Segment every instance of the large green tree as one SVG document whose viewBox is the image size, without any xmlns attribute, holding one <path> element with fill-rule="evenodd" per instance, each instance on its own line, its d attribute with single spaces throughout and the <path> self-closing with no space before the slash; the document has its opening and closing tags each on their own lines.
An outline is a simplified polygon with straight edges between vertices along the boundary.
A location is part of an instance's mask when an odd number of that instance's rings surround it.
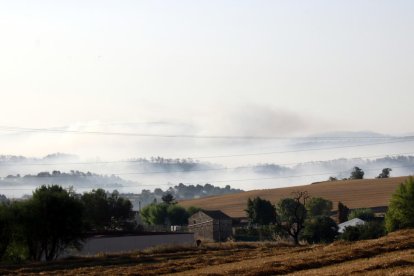
<svg viewBox="0 0 414 276">
<path fill-rule="evenodd" d="M 189 213 L 184 207 L 177 205 L 169 205 L 167 209 L 167 216 L 171 225 L 187 225 L 188 223 Z"/>
<path fill-rule="evenodd" d="M 385 217 L 385 221 L 386 231 L 391 232 L 399 229 L 410 228 L 414 228 L 414 178 L 409 176 L 404 183 L 400 184 L 394 194 L 393 194 L 389 204 L 388 210 Z"/>
<path fill-rule="evenodd" d="M 135 224 L 133 221 L 133 206 L 129 199 L 124 198 L 119 196 L 119 192 L 115 191 L 114 190 L 108 199 L 109 211 L 110 221 L 109 230 L 130 230 L 134 228 Z"/>
<path fill-rule="evenodd" d="M 338 226 L 334 220 L 327 216 L 318 216 L 309 219 L 305 224 L 305 227 L 302 236 L 302 238 L 308 241 L 308 243 L 328 243 L 333 242 L 338 232 Z"/>
<path fill-rule="evenodd" d="M 33 260 L 40 260 L 44 259 L 48 261 L 55 259 L 68 247 L 80 248 L 84 229 L 82 217 L 83 213 L 83 207 L 80 201 L 76 197 L 73 192 L 66 190 L 61 187 L 56 185 L 51 186 L 42 186 L 34 191 L 32 199 L 20 203 L 16 205 L 17 221 L 23 242 L 27 247 L 29 254 L 29 258 Z"/>
<path fill-rule="evenodd" d="M 5 204 L 0 203 L 0 260 L 1 260 L 8 247 L 12 240 L 12 228 L 13 220 L 11 211 L 9 206 Z"/>
<path fill-rule="evenodd" d="M 333 206 L 332 201 L 319 197 L 311 197 L 306 203 L 306 207 L 308 214 L 309 217 L 328 216 L 332 215 L 331 214 L 332 206 Z"/>
<path fill-rule="evenodd" d="M 102 189 L 98 189 L 82 194 L 81 200 L 85 208 L 85 212 L 84 219 L 90 231 L 125 230 L 129 230 L 134 227 L 132 220 L 133 219 L 132 204 L 129 200 L 119 196 L 119 192 L 115 191 L 108 193 Z"/>
<path fill-rule="evenodd" d="M 291 237 L 296 245 L 299 244 L 299 238 L 304 228 L 307 215 L 307 211 L 305 206 L 309 196 L 307 192 L 294 192 L 292 198 L 285 198 L 280 200 L 277 205 L 277 230 L 280 234 Z"/>
<path fill-rule="evenodd" d="M 259 197 L 255 197 L 257 198 L 251 199 L 249 197 L 247 204 L 247 208 L 245 211 L 251 223 L 252 223 L 260 225 L 268 225 L 276 222 L 276 210 L 274 206 L 270 201 L 263 199 Z"/>
<path fill-rule="evenodd" d="M 167 215 L 167 211 L 168 205 L 164 203 L 159 204 L 153 203 L 151 204 L 146 206 L 141 210 L 140 215 L 144 221 L 148 224 L 153 225 L 163 225 L 165 224 L 167 219 L 168 219 Z"/>
<path fill-rule="evenodd" d="M 187 225 L 189 216 L 190 216 L 190 212 L 196 212 L 201 209 L 193 207 L 189 207 L 189 210 L 187 210 L 181 206 L 174 204 L 170 204 L 162 203 L 158 204 L 155 203 L 148 205 L 141 210 L 140 214 L 145 223 L 152 225 L 164 225 L 168 224 L 175 225 Z"/>
<path fill-rule="evenodd" d="M 84 219 L 87 226 L 90 231 L 101 231 L 105 230 L 109 227 L 111 222 L 110 218 L 110 214 L 108 201 L 108 197 L 106 191 L 102 189 L 97 189 L 90 192 L 86 192 L 81 196 L 81 200 L 85 208 Z"/>
</svg>

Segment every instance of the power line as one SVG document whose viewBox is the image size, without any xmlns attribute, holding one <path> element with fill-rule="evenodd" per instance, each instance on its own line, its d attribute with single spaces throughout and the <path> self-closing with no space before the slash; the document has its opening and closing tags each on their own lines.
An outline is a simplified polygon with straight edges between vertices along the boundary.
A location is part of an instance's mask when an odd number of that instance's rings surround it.
<svg viewBox="0 0 414 276">
<path fill-rule="evenodd" d="M 208 156 L 190 157 L 190 159 L 198 159 L 221 158 L 239 157 L 246 156 L 256 156 L 265 155 L 280 154 L 301 152 L 314 151 L 336 149 L 349 148 L 369 146 L 387 144 L 401 143 L 410 142 L 414 142 L 414 138 L 413 140 L 404 140 L 384 142 L 374 143 L 370 143 L 354 145 L 342 146 L 328 147 L 318 148 L 304 149 L 284 151 L 276 151 L 266 152 L 252 153 L 236 154 L 224 155 Z M 21 166 L 42 166 L 73 165 L 77 165 L 98 164 L 102 164 L 125 163 L 139 163 L 139 160 L 121 160 L 117 161 L 100 161 L 78 162 L 73 162 L 51 163 L 27 163 L 15 164 Z"/>
<path fill-rule="evenodd" d="M 7 131 L 32 132 L 55 133 L 78 134 L 103 135 L 116 136 L 150 137 L 169 138 L 180 138 L 203 139 L 223 139 L 260 140 L 278 140 L 301 139 L 323 139 L 327 140 L 354 139 L 396 139 L 394 138 L 405 139 L 414 138 L 414 136 L 404 136 L 400 137 L 384 136 L 310 136 L 306 137 L 306 136 L 301 137 L 297 136 L 249 136 L 251 135 L 243 136 L 221 135 L 196 135 L 174 134 L 158 134 L 144 133 L 122 132 L 91 131 L 69 130 L 60 129 L 56 128 L 28 128 L 20 127 L 4 126 L 0 126 L 0 129 Z"/>
<path fill-rule="evenodd" d="M 392 141 L 386 142 L 370 143 L 354 145 L 343 146 L 327 147 L 320 148 L 306 149 L 293 150 L 283 151 L 274 151 L 270 152 L 252 153 L 242 154 L 224 155 L 210 156 L 206 156 L 192 157 L 195 159 L 222 158 L 236 157 L 249 156 L 267 155 L 278 154 L 283 154 L 288 153 L 303 152 L 314 151 L 325 150 L 336 149 L 349 148 L 360 147 L 378 145 L 389 144 L 400 143 L 409 142 L 413 142 L 414 140 L 410 139 L 411 140 L 406 140 Z"/>
</svg>

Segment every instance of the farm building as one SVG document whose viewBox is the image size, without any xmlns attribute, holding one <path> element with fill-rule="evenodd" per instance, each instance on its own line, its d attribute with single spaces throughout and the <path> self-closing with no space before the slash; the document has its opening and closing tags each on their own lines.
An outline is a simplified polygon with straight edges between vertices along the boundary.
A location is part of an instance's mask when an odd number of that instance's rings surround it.
<svg viewBox="0 0 414 276">
<path fill-rule="evenodd" d="M 194 232 L 195 237 L 194 238 L 198 240 L 215 241 L 225 241 L 232 236 L 232 219 L 228 216 L 222 212 L 218 210 L 212 211 L 208 211 L 204 210 L 198 212 L 194 214 L 189 218 L 189 222 L 188 227 L 189 231 Z"/>
<path fill-rule="evenodd" d="M 352 226 L 356 226 L 365 224 L 365 221 L 362 220 L 358 218 L 355 218 L 348 221 L 344 222 L 340 224 L 338 224 L 338 231 L 339 233 L 343 233 L 347 227 Z"/>
</svg>

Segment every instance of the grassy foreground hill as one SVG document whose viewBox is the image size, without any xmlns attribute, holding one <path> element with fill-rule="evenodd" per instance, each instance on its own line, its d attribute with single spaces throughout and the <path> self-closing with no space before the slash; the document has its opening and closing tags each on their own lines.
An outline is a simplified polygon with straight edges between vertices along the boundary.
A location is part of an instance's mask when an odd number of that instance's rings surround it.
<svg viewBox="0 0 414 276">
<path fill-rule="evenodd" d="M 363 208 L 381 206 L 387 206 L 390 198 L 399 184 L 403 182 L 408 177 L 392 177 L 394 178 L 353 180 L 344 180 L 320 182 L 314 184 L 291 187 L 249 191 L 236 194 L 208 197 L 198 199 L 182 201 L 179 204 L 185 207 L 192 206 L 196 206 L 208 210 L 221 210 L 232 217 L 241 217 L 245 216 L 245 212 L 247 201 L 249 197 L 253 198 L 258 196 L 271 201 L 272 203 L 276 203 L 279 199 L 291 196 L 293 191 L 307 191 L 313 197 L 322 197 L 331 200 L 334 205 L 335 210 L 339 200 L 350 208 Z"/>
<path fill-rule="evenodd" d="M 282 274 L 307 275 L 414 275 L 414 230 L 403 230 L 378 239 L 351 243 L 340 241 L 327 245 L 311 245 L 294 247 L 289 245 L 270 243 L 239 243 L 207 244 L 200 247 L 187 247 L 161 248 L 125 254 L 66 259 L 48 263 L 38 263 L 18 265 L 0 265 L 0 275 L 7 275 L 160 275 L 278 275 Z"/>
</svg>

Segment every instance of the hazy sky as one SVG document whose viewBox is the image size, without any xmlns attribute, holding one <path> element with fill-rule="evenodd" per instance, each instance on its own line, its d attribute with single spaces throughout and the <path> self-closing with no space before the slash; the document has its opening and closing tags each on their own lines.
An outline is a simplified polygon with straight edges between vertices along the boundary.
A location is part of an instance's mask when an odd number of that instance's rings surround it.
<svg viewBox="0 0 414 276">
<path fill-rule="evenodd" d="M 72 129 L 139 132 L 233 135 L 299 135 L 338 130 L 368 130 L 386 133 L 405 133 L 414 131 L 412 120 L 414 116 L 414 1 L 331 1 L 222 1 L 125 1 L 40 1 L 0 0 L 0 93 L 2 101 L 0 112 L 0 125 L 26 127 L 68 127 Z M 22 145 L 9 141 L 16 138 L 0 132 L 0 140 L 5 146 L 0 153 L 29 154 L 48 153 L 52 151 L 71 151 L 82 138 L 59 137 L 58 143 L 51 135 L 30 140 L 18 139 Z"/>
</svg>

